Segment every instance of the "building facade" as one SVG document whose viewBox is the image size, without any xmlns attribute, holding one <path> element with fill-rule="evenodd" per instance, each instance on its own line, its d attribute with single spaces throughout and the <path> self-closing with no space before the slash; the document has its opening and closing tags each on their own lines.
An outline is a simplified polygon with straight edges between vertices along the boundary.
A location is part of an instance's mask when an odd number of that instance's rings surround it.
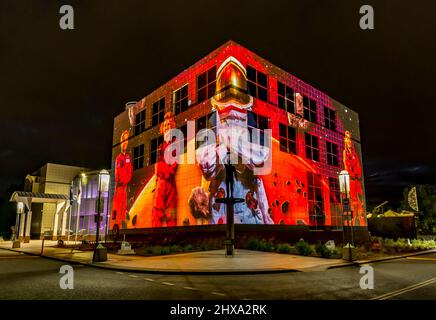
<svg viewBox="0 0 436 320">
<path fill-rule="evenodd" d="M 97 201 L 99 197 L 99 172 L 87 168 L 48 163 L 25 178 L 24 191 L 15 191 L 10 200 L 17 203 L 16 235 L 22 240 L 27 241 L 31 238 L 38 239 L 44 236 L 50 236 L 54 239 L 84 239 L 88 236 L 91 241 L 96 232 Z M 101 217 L 100 234 L 105 236 L 108 217 L 109 191 L 100 193 L 100 211 Z"/>
<path fill-rule="evenodd" d="M 225 166 L 229 159 L 236 160 L 236 180 L 233 188 L 234 196 L 246 200 L 235 205 L 235 223 L 242 225 L 261 225 L 292 226 L 311 231 L 341 230 L 344 225 L 338 177 L 340 170 L 348 170 L 350 177 L 350 204 L 353 226 L 366 230 L 365 203 L 358 114 L 327 95 L 234 42 L 229 41 L 136 103 L 130 103 L 114 121 L 112 169 L 113 175 L 113 195 L 111 209 L 110 229 L 122 229 L 127 233 L 132 230 L 166 227 L 203 226 L 226 224 L 225 206 L 214 201 L 219 198 L 226 197 Z"/>
</svg>

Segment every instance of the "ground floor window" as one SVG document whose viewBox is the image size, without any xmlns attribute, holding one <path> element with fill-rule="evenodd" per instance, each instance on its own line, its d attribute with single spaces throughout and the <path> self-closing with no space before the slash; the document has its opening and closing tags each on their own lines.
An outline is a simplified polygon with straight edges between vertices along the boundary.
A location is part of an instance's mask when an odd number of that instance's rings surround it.
<svg viewBox="0 0 436 320">
<path fill-rule="evenodd" d="M 308 171 L 307 176 L 308 202 L 309 216 L 309 223 L 312 229 L 323 229 L 325 222 L 325 217 L 324 204 L 322 190 L 322 185 L 321 176 Z"/>
</svg>

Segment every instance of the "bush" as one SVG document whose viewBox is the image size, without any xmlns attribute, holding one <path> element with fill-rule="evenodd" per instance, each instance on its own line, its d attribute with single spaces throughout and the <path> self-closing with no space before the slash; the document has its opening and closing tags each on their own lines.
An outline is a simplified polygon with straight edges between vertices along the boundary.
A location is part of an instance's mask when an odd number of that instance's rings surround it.
<svg viewBox="0 0 436 320">
<path fill-rule="evenodd" d="M 274 246 L 272 242 L 271 241 L 267 241 L 263 240 L 259 243 L 261 244 L 260 246 L 260 250 L 262 251 L 269 252 L 274 251 Z"/>
<path fill-rule="evenodd" d="M 292 249 L 292 248 L 289 244 L 285 243 L 284 243 L 277 245 L 277 252 L 282 253 L 287 253 L 285 254 L 291 253 Z"/>
<path fill-rule="evenodd" d="M 412 247 L 417 250 L 426 250 L 431 249 L 436 247 L 436 241 L 434 240 L 412 240 Z"/>
<path fill-rule="evenodd" d="M 189 244 L 185 246 L 184 249 L 185 252 L 190 251 L 194 250 L 193 249 L 193 246 L 190 244 Z"/>
<path fill-rule="evenodd" d="M 307 242 L 299 240 L 295 245 L 295 247 L 297 251 L 300 255 L 307 256 L 309 256 L 315 253 L 315 251 L 312 246 L 310 246 Z"/>
<path fill-rule="evenodd" d="M 177 245 L 172 245 L 171 247 L 170 245 L 169 251 L 172 252 L 178 253 L 183 251 L 183 248 L 181 246 Z"/>
<path fill-rule="evenodd" d="M 204 244 L 201 244 L 200 248 L 202 251 L 206 251 L 210 248 L 209 247 L 207 244 L 203 243 Z"/>
<path fill-rule="evenodd" d="M 328 248 L 325 244 L 323 244 L 316 247 L 316 251 L 318 254 L 320 256 L 324 258 L 330 258 L 332 255 L 333 251 Z"/>
<path fill-rule="evenodd" d="M 160 253 L 161 255 L 165 255 L 170 253 L 170 248 L 168 247 L 162 247 Z"/>
<path fill-rule="evenodd" d="M 260 245 L 260 241 L 257 239 L 250 239 L 247 243 L 245 247 L 246 247 L 247 250 L 259 250 Z"/>
</svg>

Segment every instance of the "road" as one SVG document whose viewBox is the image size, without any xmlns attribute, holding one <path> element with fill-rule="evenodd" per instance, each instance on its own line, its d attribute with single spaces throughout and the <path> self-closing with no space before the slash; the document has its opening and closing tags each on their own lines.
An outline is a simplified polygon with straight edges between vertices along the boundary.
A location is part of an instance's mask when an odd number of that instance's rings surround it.
<svg viewBox="0 0 436 320">
<path fill-rule="evenodd" d="M 374 269 L 374 289 L 362 290 L 359 285 L 361 276 L 359 267 L 348 267 L 316 272 L 304 272 L 252 275 L 163 275 L 113 271 L 78 265 L 72 265 L 74 272 L 74 289 L 70 290 L 61 289 L 59 283 L 62 276 L 59 272 L 61 266 L 66 263 L 39 257 L 27 255 L 0 249 L 0 299 L 171 299 L 175 300 L 198 299 L 202 300 L 223 299 L 247 300 L 256 299 L 403 299 L 436 299 L 436 254 L 432 254 L 371 264 Z"/>
</svg>

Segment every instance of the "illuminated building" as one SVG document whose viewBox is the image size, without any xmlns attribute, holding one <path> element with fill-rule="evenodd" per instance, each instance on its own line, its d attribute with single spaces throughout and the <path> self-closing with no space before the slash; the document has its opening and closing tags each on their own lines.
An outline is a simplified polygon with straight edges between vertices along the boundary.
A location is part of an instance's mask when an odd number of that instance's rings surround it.
<svg viewBox="0 0 436 320">
<path fill-rule="evenodd" d="M 229 41 L 136 103 L 129 103 L 126 108 L 114 121 L 112 169 L 114 195 L 112 204 L 110 228 L 135 237 L 146 234 L 181 232 L 221 232 L 225 219 L 225 208 L 214 200 L 225 196 L 224 178 L 222 168 L 225 155 L 220 148 L 223 146 L 243 162 L 236 165 L 238 179 L 235 183 L 235 196 L 246 199 L 244 203 L 235 205 L 235 222 L 240 235 L 249 236 L 249 232 L 283 238 L 339 239 L 344 225 L 338 179 L 338 172 L 346 168 L 350 174 L 351 209 L 354 216 L 353 223 L 358 237 L 367 235 L 359 126 L 357 113 L 289 73 L 277 67 L 233 41 Z M 170 166 L 163 161 L 164 150 L 176 142 L 184 147 L 184 162 L 178 162 Z M 217 137 L 211 142 L 214 147 L 208 151 L 197 134 L 202 129 L 210 129 Z M 271 171 L 267 174 L 257 174 L 255 168 L 270 162 Z M 248 131 L 248 139 L 245 144 L 232 139 Z M 262 139 L 270 128 L 273 140 L 268 144 Z M 184 136 L 176 136 L 173 127 L 180 129 Z M 254 133 L 260 134 L 260 142 L 253 137 Z"/>
<path fill-rule="evenodd" d="M 77 235 L 78 240 L 86 239 L 95 240 L 96 223 L 95 219 L 98 195 L 98 172 L 87 168 L 48 163 L 31 174 L 27 175 L 25 179 L 24 191 L 17 191 L 12 194 L 11 201 L 23 204 L 23 210 L 17 214 L 15 229 L 18 237 L 27 242 L 30 238 L 37 239 L 47 236 L 53 239 L 68 239 L 68 233 L 71 240 L 75 240 Z M 101 194 L 102 202 L 101 210 L 102 220 L 100 234 L 105 235 L 108 207 L 108 192 Z"/>
</svg>

